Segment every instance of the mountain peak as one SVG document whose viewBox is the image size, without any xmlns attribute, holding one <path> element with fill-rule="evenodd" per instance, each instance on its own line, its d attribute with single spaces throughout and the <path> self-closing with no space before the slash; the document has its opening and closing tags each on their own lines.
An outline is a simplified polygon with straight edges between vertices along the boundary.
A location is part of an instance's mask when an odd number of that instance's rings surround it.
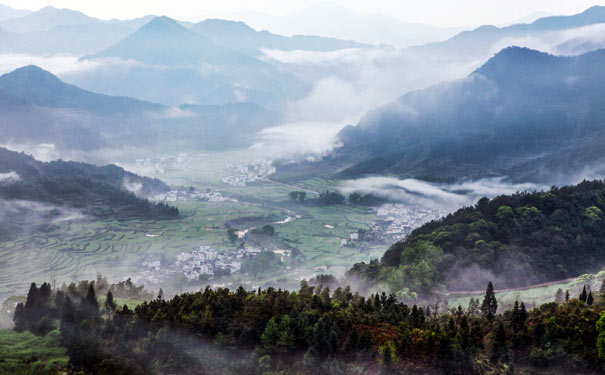
<svg viewBox="0 0 605 375">
<path fill-rule="evenodd" d="M 526 73 L 542 69 L 551 65 L 559 59 L 558 57 L 542 52 L 523 47 L 513 46 L 504 49 L 497 53 L 475 72 L 491 78 L 503 77 L 522 68 Z"/>
<path fill-rule="evenodd" d="M 152 19 L 146 24 L 142 26 L 139 30 L 143 31 L 147 30 L 164 32 L 167 31 L 172 31 L 180 29 L 185 29 L 174 20 L 166 16 L 157 16 Z"/>
<path fill-rule="evenodd" d="M 19 82 L 21 85 L 23 83 L 34 86 L 43 85 L 48 86 L 50 85 L 54 86 L 63 83 L 60 79 L 53 74 L 35 65 L 29 65 L 17 69 L 1 76 L 0 80 L 5 88 L 7 84 Z"/>
</svg>

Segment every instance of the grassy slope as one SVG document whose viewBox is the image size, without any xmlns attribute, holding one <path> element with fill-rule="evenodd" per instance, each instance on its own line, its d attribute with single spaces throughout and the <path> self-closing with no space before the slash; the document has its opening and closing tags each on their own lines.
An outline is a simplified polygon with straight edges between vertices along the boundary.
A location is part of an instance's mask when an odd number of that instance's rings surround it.
<svg viewBox="0 0 605 375">
<path fill-rule="evenodd" d="M 18 332 L 8 329 L 0 329 L 0 374 L 22 375 L 31 374 L 37 374 L 41 375 L 50 374 L 56 374 L 60 368 L 66 365 L 68 360 L 65 348 L 59 346 L 58 341 L 59 331 L 54 331 L 43 337 L 37 336 L 28 331 L 24 332 Z"/>
</svg>

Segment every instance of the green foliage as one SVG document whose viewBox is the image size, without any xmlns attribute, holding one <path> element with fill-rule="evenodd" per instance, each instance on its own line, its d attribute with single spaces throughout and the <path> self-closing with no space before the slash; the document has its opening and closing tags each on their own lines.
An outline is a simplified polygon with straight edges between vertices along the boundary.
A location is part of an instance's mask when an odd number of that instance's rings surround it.
<svg viewBox="0 0 605 375">
<path fill-rule="evenodd" d="M 597 339 L 597 346 L 598 354 L 599 358 L 604 359 L 605 359 L 605 313 L 603 313 L 596 324 L 596 328 L 598 336 Z"/>
<path fill-rule="evenodd" d="M 408 289 L 422 296 L 437 294 L 443 291 L 442 285 L 451 291 L 480 289 L 492 278 L 498 278 L 501 288 L 513 288 L 568 278 L 582 274 L 605 261 L 605 253 L 599 249 L 605 248 L 605 222 L 602 217 L 605 181 L 585 181 L 577 185 L 558 188 L 554 187 L 548 192 L 521 193 L 489 199 L 483 198 L 473 207 L 465 207 L 435 222 L 428 223 L 415 230 L 403 241 L 394 244 L 384 253 L 378 269 L 357 265 L 348 273 L 358 279 L 365 280 L 368 285 L 385 284 L 393 291 Z M 414 281 L 407 275 L 417 273 L 422 281 Z M 479 269 L 483 270 L 471 278 L 460 277 L 461 274 L 474 274 Z"/>
</svg>

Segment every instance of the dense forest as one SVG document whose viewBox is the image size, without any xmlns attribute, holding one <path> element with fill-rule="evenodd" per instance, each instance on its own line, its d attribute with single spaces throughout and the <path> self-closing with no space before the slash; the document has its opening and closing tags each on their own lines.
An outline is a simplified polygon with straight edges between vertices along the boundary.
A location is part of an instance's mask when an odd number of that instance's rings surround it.
<svg viewBox="0 0 605 375">
<path fill-rule="evenodd" d="M 173 218 L 178 216 L 178 209 L 161 204 L 154 204 L 143 198 L 155 193 L 169 191 L 169 186 L 159 180 L 138 176 L 114 165 L 99 167 L 84 163 L 57 161 L 47 163 L 41 162 L 28 155 L 0 148 L 0 174 L 8 176 L 7 181 L 0 181 L 0 200 L 11 201 L 34 201 L 75 208 L 86 214 L 98 217 L 114 217 L 120 219 L 135 217 L 152 218 Z M 130 190 L 137 190 L 136 195 Z M 132 187 L 129 191 L 126 186 Z"/>
<path fill-rule="evenodd" d="M 413 231 L 408 238 L 391 246 L 379 262 L 356 264 L 348 273 L 348 277 L 361 279 L 368 284 L 387 284 L 394 293 L 428 296 L 455 290 L 479 290 L 490 280 L 496 281 L 500 288 L 518 287 L 575 277 L 601 268 L 605 262 L 605 221 L 602 214 L 605 209 L 605 181 L 585 181 L 577 185 L 558 188 L 554 187 L 548 192 L 524 192 L 492 199 L 483 198 L 473 207 L 463 208 L 437 221 L 431 222 Z"/>
<path fill-rule="evenodd" d="M 347 288 L 338 288 L 331 293 L 328 287 L 310 285 L 303 281 L 297 292 L 270 288 L 254 290 L 206 289 L 166 299 L 161 295 L 132 309 L 115 304 L 114 293 L 132 291 L 132 287 L 83 282 L 54 290 L 46 283 L 39 287 L 32 284 L 25 303 L 17 306 L 15 314 L 15 331 L 30 330 L 38 335 L 59 331 L 60 344 L 68 349 L 69 363 L 63 370 L 71 374 L 239 374 L 511 374 L 518 368 L 533 374 L 546 369 L 587 374 L 602 373 L 605 354 L 605 306 L 602 292 L 582 295 L 527 311 L 524 304 L 517 302 L 511 310 L 497 316 L 498 303 L 491 282 L 487 287 L 483 301 L 472 299 L 468 307 L 408 306 L 398 301 L 394 295 L 376 294 L 365 298 Z"/>
</svg>

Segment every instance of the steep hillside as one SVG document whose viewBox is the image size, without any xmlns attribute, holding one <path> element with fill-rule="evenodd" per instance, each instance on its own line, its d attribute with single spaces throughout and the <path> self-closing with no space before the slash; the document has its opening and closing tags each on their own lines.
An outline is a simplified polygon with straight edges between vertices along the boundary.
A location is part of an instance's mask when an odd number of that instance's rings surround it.
<svg viewBox="0 0 605 375">
<path fill-rule="evenodd" d="M 604 155 L 596 151 L 605 146 L 605 135 L 601 127 L 605 119 L 605 74 L 601 68 L 605 61 L 605 49 L 576 57 L 556 57 L 528 49 L 512 47 L 500 52 L 466 79 L 439 85 L 405 95 L 393 103 L 368 113 L 357 126 L 349 126 L 342 130 L 339 136 L 344 145 L 325 160 L 325 164 L 352 160 L 356 163 L 339 174 L 344 177 L 353 177 L 375 173 L 389 173 L 404 177 L 413 177 L 434 180 L 473 178 L 498 175 L 508 175 L 518 179 L 550 183 L 559 182 L 571 172 L 580 173 L 584 169 L 600 166 Z"/>
<path fill-rule="evenodd" d="M 501 288 L 512 288 L 576 277 L 586 273 L 600 270 L 605 264 L 605 221 L 603 216 L 605 191 L 605 181 L 584 181 L 578 185 L 552 189 L 546 192 L 518 193 L 511 196 L 500 196 L 490 200 L 484 197 L 473 207 L 464 208 L 438 221 L 429 223 L 413 231 L 408 238 L 391 246 L 381 259 L 380 263 L 356 264 L 347 275 L 352 278 L 360 278 L 369 284 L 384 283 L 394 292 L 417 293 L 423 296 L 440 295 L 448 291 L 481 290 L 488 281 L 493 281 Z"/>
</svg>

